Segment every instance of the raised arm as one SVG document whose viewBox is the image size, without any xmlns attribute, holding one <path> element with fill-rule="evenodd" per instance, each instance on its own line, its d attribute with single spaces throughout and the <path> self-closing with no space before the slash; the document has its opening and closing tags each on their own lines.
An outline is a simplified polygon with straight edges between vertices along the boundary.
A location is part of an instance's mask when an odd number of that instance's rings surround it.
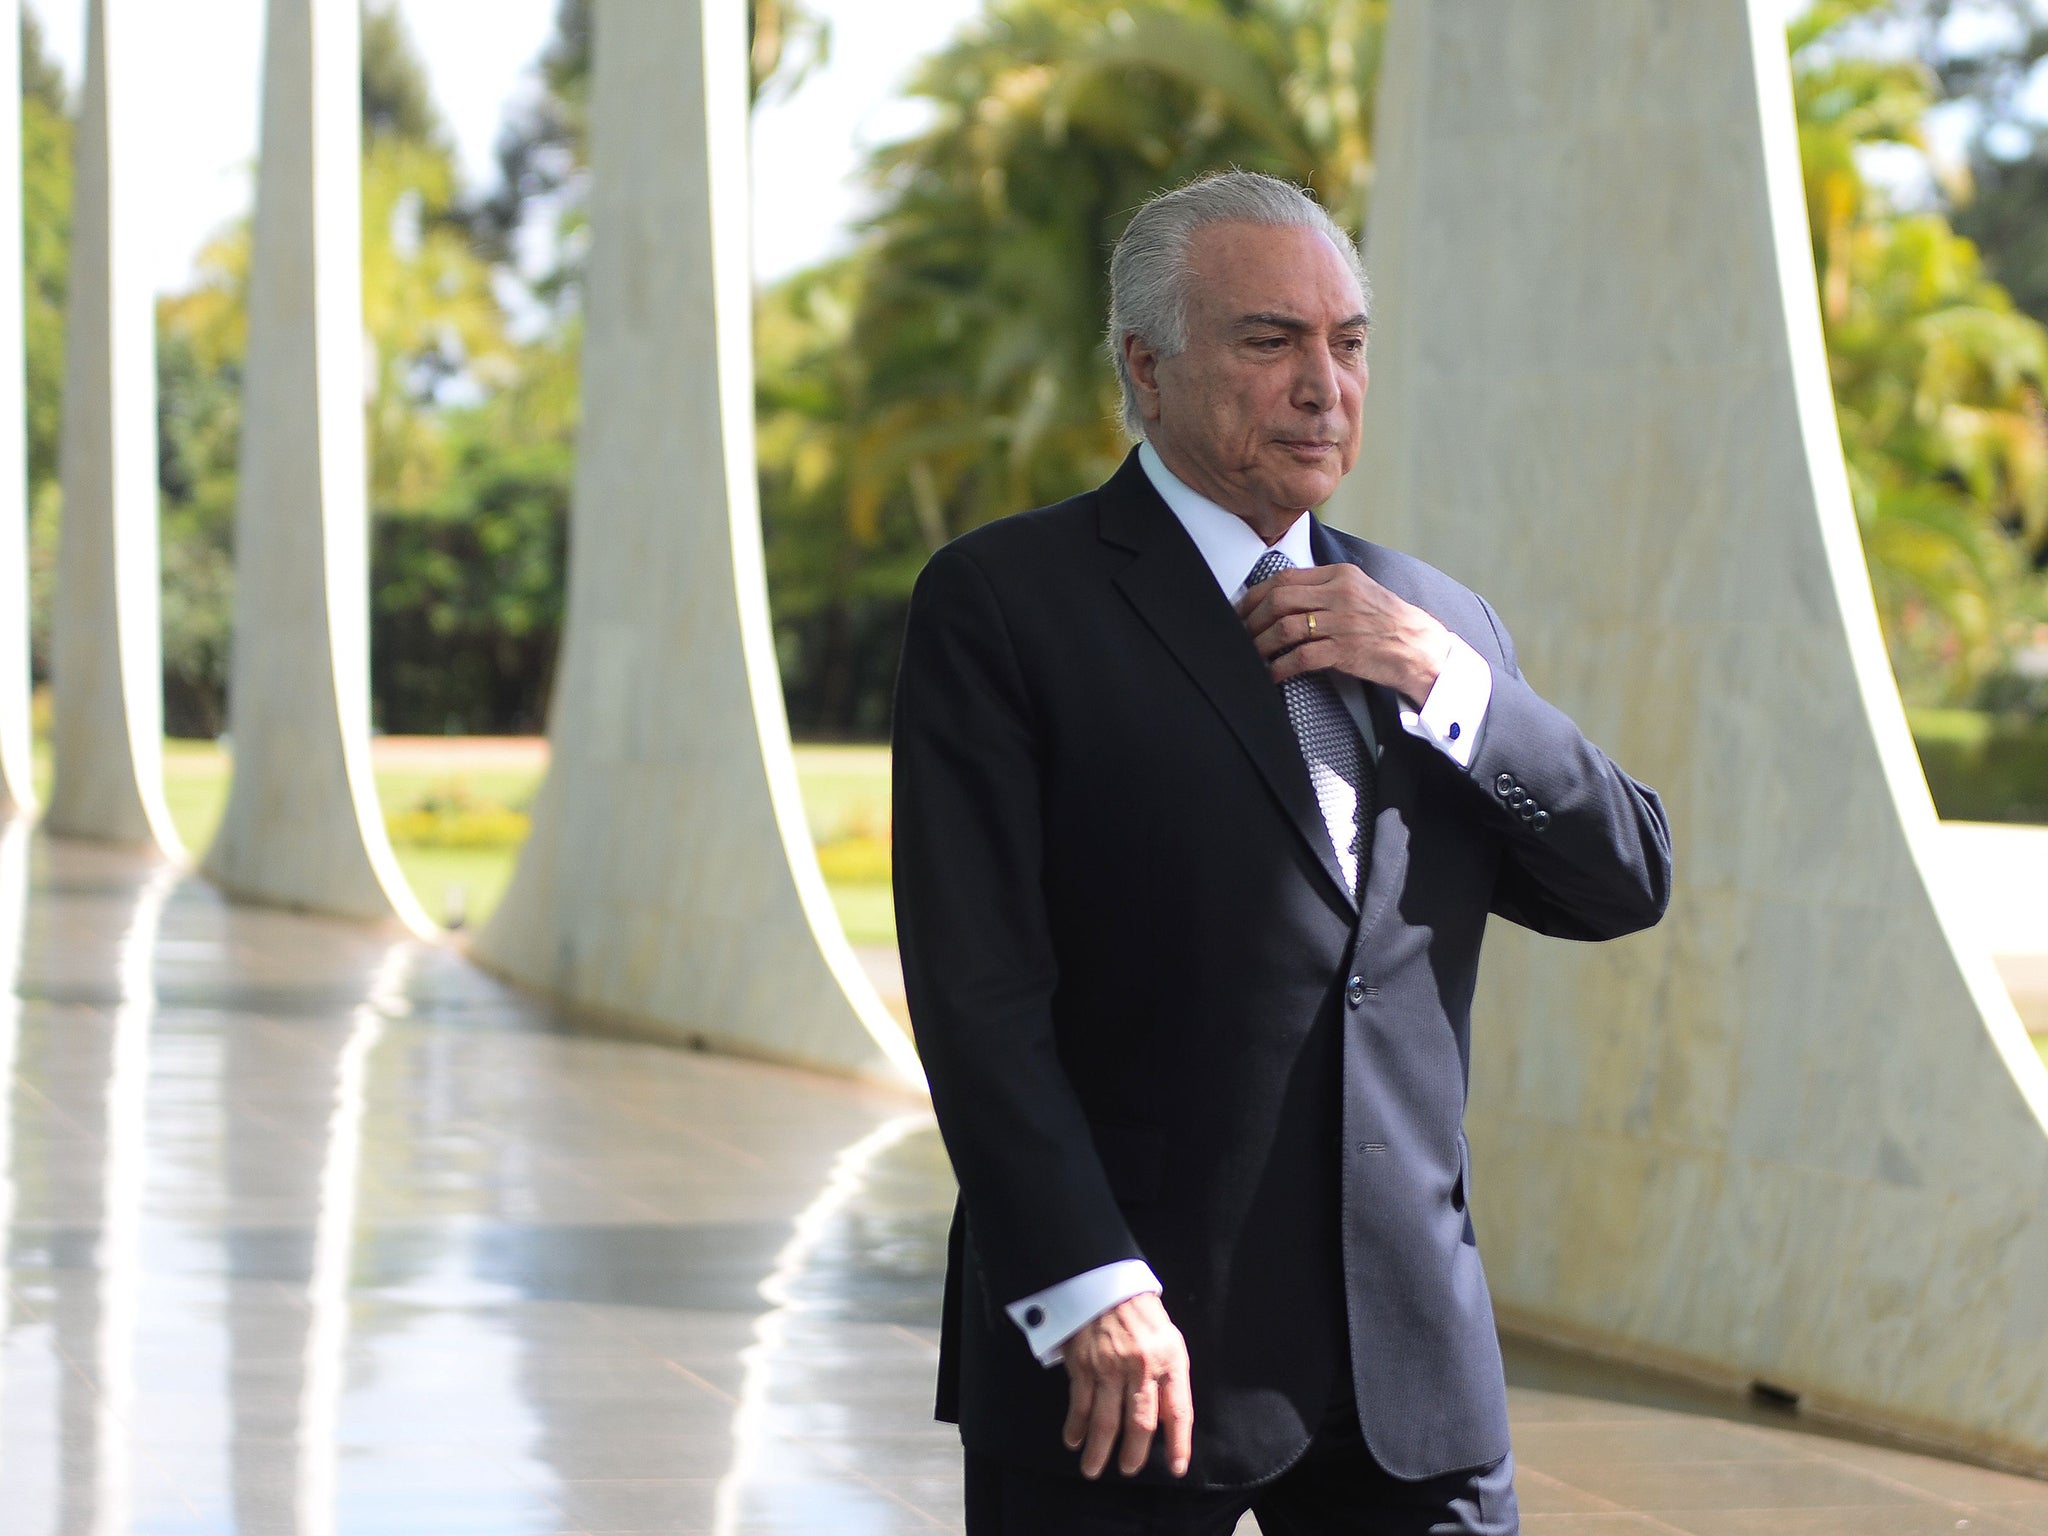
<svg viewBox="0 0 2048 1536">
<path fill-rule="evenodd" d="M 1484 729 L 1467 772 L 1503 835 L 1506 853 L 1497 882 L 1492 910 L 1514 922 L 1551 936 L 1595 941 L 1619 936 L 1655 925 L 1669 905 L 1673 853 L 1668 820 L 1656 792 L 1632 778 L 1587 739 L 1570 718 L 1538 695 L 1521 674 L 1507 630 L 1487 604 L 1505 663 L 1496 673 Z"/>
</svg>

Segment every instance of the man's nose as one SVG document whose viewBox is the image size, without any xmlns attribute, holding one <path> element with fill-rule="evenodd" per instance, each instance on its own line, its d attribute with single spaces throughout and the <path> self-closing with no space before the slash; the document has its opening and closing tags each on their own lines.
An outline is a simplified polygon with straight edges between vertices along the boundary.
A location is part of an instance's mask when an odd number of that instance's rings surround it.
<svg viewBox="0 0 2048 1536">
<path fill-rule="evenodd" d="M 1336 364 L 1328 345 L 1313 342 L 1300 350 L 1293 400 L 1299 408 L 1320 413 L 1333 409 L 1339 393 Z"/>
</svg>

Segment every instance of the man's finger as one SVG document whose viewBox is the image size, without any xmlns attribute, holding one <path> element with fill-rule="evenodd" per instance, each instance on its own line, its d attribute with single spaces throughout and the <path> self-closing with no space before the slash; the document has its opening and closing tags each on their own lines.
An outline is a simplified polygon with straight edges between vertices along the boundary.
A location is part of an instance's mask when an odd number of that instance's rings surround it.
<svg viewBox="0 0 2048 1536">
<path fill-rule="evenodd" d="M 1294 583 L 1284 587 L 1276 587 L 1255 604 L 1240 604 L 1240 618 L 1254 635 L 1290 616 L 1312 612 L 1342 611 L 1360 607 L 1355 594 L 1331 590 L 1331 582 L 1311 584 Z"/>
<path fill-rule="evenodd" d="M 1168 1468 L 1174 1477 L 1185 1476 L 1190 1465 L 1192 1448 L 1193 1410 L 1187 1363 L 1184 1355 L 1160 1382 L 1160 1427 L 1163 1435 Z"/>
<path fill-rule="evenodd" d="M 1283 682 L 1292 677 L 1307 672 L 1329 668 L 1337 663 L 1337 649 L 1334 639 L 1318 639 L 1295 647 L 1272 659 L 1269 664 L 1269 673 L 1276 683 Z"/>
<path fill-rule="evenodd" d="M 1103 1379 L 1096 1383 L 1080 1465 L 1083 1476 L 1092 1479 L 1098 1477 L 1107 1465 L 1122 1422 L 1125 1386 L 1115 1379 Z"/>
<path fill-rule="evenodd" d="M 1334 638 L 1351 630 L 1352 621 L 1349 615 L 1326 611 L 1315 613 L 1316 625 L 1314 630 L 1309 629 L 1308 614 L 1293 614 L 1282 617 L 1270 626 L 1253 634 L 1255 645 L 1263 657 L 1270 661 L 1282 652 L 1310 642 Z"/>
<path fill-rule="evenodd" d="M 1288 617 L 1313 611 L 1326 611 L 1330 605 L 1328 598 L 1316 591 L 1295 587 L 1270 593 L 1265 600 L 1243 615 L 1243 623 L 1255 637 Z"/>
<path fill-rule="evenodd" d="M 1315 578 L 1320 567 L 1285 569 L 1249 588 L 1238 600 L 1236 606 L 1241 616 L 1245 616 L 1280 590 L 1286 587 L 1298 585 Z"/>
<path fill-rule="evenodd" d="M 1347 579 L 1346 572 L 1358 569 L 1347 564 L 1284 568 L 1247 590 L 1240 603 L 1242 605 L 1262 600 L 1276 590 L 1293 586 L 1314 586 Z"/>
<path fill-rule="evenodd" d="M 1158 1390 L 1155 1382 L 1147 1379 L 1127 1394 L 1119 1467 L 1124 1476 L 1133 1475 L 1144 1467 L 1158 1422 Z"/>
<path fill-rule="evenodd" d="M 1085 1429 L 1097 1390 L 1094 1378 L 1088 1371 L 1069 1365 L 1070 1404 L 1062 1432 L 1063 1442 L 1069 1450 L 1078 1450 L 1082 1446 Z"/>
</svg>

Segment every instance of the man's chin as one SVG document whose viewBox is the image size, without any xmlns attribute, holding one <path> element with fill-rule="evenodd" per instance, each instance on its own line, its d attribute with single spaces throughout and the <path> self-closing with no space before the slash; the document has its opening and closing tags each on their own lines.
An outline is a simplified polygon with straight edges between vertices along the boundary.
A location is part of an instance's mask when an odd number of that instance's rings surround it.
<svg viewBox="0 0 2048 1536">
<path fill-rule="evenodd" d="M 1342 477 L 1342 470 L 1334 466 L 1328 471 L 1305 472 L 1298 470 L 1289 474 L 1272 477 L 1264 488 L 1269 504 L 1291 510 L 1302 510 L 1319 506 L 1334 493 Z"/>
</svg>

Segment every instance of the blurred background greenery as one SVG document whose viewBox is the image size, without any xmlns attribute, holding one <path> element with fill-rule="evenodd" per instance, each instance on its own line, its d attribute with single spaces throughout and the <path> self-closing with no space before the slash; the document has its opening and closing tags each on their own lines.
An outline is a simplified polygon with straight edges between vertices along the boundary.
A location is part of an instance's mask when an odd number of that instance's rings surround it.
<svg viewBox="0 0 2048 1536">
<path fill-rule="evenodd" d="M 984 0 L 983 15 L 919 68 L 907 88 L 926 107 L 921 129 L 872 155 L 870 214 L 849 252 L 775 283 L 756 295 L 760 480 L 776 638 L 793 730 L 811 742 L 883 741 L 904 605 L 922 561 L 964 528 L 1098 483 L 1123 453 L 1100 342 L 1105 256 L 1131 210 L 1152 190 L 1231 164 L 1307 182 L 1355 230 L 1371 219 L 1373 98 L 1388 0 Z M 1807 197 L 1840 425 L 1880 615 L 1939 803 L 1948 815 L 2048 820 L 2048 132 L 2041 109 L 2048 0 L 1814 0 L 1789 27 Z M 493 184 L 467 187 L 420 61 L 395 11 L 367 7 L 363 79 L 366 315 L 375 372 L 370 424 L 373 719 L 391 736 L 528 735 L 542 731 L 561 616 L 576 423 L 590 0 L 561 0 L 538 91 L 505 121 Z M 244 222 L 220 231 L 191 287 L 159 304 L 166 707 L 171 734 L 203 744 L 224 730 L 248 235 Z M 24 24 L 33 622 L 41 678 L 60 495 L 55 476 L 70 181 L 71 103 L 31 15 Z M 538 761 L 513 750 L 503 763 L 380 757 L 380 788 L 397 843 L 431 911 L 458 885 L 472 921 L 489 908 L 522 832 Z M 805 759 L 823 862 L 858 940 L 888 941 L 886 759 L 851 746 Z M 831 48 L 829 29 L 801 0 L 751 0 L 755 99 L 790 91 Z M 221 752 L 196 745 L 172 752 L 173 802 L 189 841 L 203 844 L 223 786 Z"/>
</svg>

